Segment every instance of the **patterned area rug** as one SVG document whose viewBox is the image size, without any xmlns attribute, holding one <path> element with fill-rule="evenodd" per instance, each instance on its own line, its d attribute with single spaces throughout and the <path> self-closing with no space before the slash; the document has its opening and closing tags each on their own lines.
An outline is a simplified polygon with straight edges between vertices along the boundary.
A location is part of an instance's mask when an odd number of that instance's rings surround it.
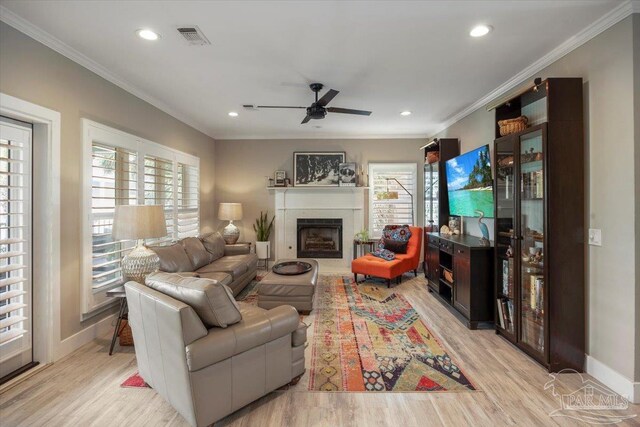
<svg viewBox="0 0 640 427">
<path fill-rule="evenodd" d="M 401 392 L 464 391 L 475 390 L 473 383 L 460 369 L 430 330 L 426 326 L 410 303 L 401 295 L 394 292 L 381 283 L 367 282 L 356 285 L 351 277 L 320 275 L 316 292 L 315 308 L 309 316 L 301 316 L 301 320 L 312 325 L 308 330 L 307 371 L 294 390 L 361 392 Z M 257 306 L 257 295 L 258 281 L 253 281 L 235 299 Z M 120 387 L 144 388 L 149 387 L 136 372 L 122 383 Z"/>
<path fill-rule="evenodd" d="M 367 283 L 356 285 L 351 277 L 325 276 L 319 282 L 316 301 L 314 333 L 310 338 L 312 345 L 308 390 L 317 391 L 381 392 L 436 391 L 460 391 L 475 390 L 474 386 L 427 327 L 409 302 L 401 295 L 378 285 Z"/>
</svg>

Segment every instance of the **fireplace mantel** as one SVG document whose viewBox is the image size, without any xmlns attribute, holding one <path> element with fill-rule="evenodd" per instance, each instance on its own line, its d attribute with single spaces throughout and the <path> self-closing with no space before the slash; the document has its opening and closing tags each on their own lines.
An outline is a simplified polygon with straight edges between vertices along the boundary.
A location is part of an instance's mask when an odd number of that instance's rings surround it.
<svg viewBox="0 0 640 427">
<path fill-rule="evenodd" d="M 269 189 L 275 191 L 275 255 L 277 259 L 296 258 L 297 250 L 297 218 L 341 218 L 343 226 L 343 257 L 339 259 L 318 259 L 321 270 L 340 270 L 349 267 L 353 254 L 353 238 L 355 234 L 364 228 L 365 197 L 369 195 L 366 187 L 278 187 Z"/>
</svg>

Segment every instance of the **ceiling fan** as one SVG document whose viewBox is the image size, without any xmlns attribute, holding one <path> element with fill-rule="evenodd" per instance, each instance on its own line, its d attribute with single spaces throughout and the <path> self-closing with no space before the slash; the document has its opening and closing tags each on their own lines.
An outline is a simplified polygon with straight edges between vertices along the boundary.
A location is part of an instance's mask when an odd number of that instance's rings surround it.
<svg viewBox="0 0 640 427">
<path fill-rule="evenodd" d="M 307 114 L 300 124 L 304 124 L 308 122 L 312 119 L 324 119 L 327 113 L 327 112 L 370 116 L 371 111 L 358 110 L 335 107 L 326 107 L 329 102 L 340 92 L 336 90 L 331 89 L 318 100 L 318 92 L 323 89 L 323 84 L 319 83 L 313 83 L 309 85 L 311 89 L 315 94 L 315 101 L 309 107 L 291 106 L 242 105 L 247 108 L 299 109 L 306 109 Z"/>
</svg>

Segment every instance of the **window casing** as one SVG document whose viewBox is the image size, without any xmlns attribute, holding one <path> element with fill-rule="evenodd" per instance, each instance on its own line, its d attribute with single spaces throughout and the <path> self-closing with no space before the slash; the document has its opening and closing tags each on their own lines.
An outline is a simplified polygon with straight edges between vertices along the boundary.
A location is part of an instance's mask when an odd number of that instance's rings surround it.
<svg viewBox="0 0 640 427">
<path fill-rule="evenodd" d="M 114 241 L 111 235 L 115 206 L 125 204 L 164 205 L 167 228 L 167 237 L 147 240 L 147 244 L 168 244 L 179 238 L 198 235 L 199 229 L 199 159 L 195 157 L 88 120 L 82 119 L 84 144 L 83 178 L 84 193 L 82 207 L 84 212 L 83 241 L 83 288 L 82 308 L 83 318 L 89 317 L 114 301 L 106 297 L 106 291 L 123 283 L 120 261 L 135 245 L 134 241 Z M 182 218 L 185 227 L 179 226 Z"/>
<path fill-rule="evenodd" d="M 412 211 L 413 213 L 413 225 L 415 225 L 417 212 L 416 208 L 417 198 L 417 163 L 369 163 L 370 188 L 369 193 L 369 231 L 372 238 L 380 237 L 384 226 L 390 224 L 407 224 L 412 225 Z M 399 193 L 397 199 L 386 199 L 380 196 L 387 191 Z M 413 200 L 397 182 L 392 179 L 388 180 L 386 178 L 395 178 L 412 194 Z"/>
</svg>

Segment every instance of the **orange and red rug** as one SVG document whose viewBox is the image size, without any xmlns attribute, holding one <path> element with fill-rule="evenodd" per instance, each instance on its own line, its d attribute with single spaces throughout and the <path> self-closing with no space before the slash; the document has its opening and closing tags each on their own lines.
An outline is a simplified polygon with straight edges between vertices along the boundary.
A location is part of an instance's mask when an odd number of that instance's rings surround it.
<svg viewBox="0 0 640 427">
<path fill-rule="evenodd" d="M 379 285 L 369 283 L 357 284 L 349 277 L 332 276 L 321 278 L 318 284 L 310 366 L 309 390 L 317 391 L 386 392 L 475 390 L 474 386 L 420 318 L 417 312 L 403 296 Z"/>
</svg>

